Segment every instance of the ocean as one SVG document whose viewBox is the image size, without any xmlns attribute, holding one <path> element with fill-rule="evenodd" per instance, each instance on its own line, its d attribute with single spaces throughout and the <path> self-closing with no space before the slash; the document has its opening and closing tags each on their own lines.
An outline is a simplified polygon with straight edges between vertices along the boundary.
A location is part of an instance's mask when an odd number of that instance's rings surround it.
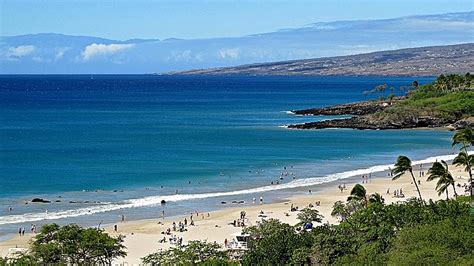
<svg viewBox="0 0 474 266">
<path fill-rule="evenodd" d="M 74 222 L 89 226 L 117 221 L 123 214 L 128 219 L 158 218 L 164 210 L 167 216 L 183 215 L 195 210 L 204 211 L 236 206 L 232 201 L 245 201 L 246 205 L 255 197 L 263 196 L 266 202 L 280 200 L 296 193 L 307 193 L 309 185 L 315 191 L 329 181 L 340 182 L 361 174 L 385 169 L 400 154 L 408 155 L 414 160 L 453 153 L 450 143 L 451 132 L 440 130 L 398 130 L 364 131 L 347 129 L 297 130 L 285 129 L 283 125 L 328 119 L 323 116 L 295 116 L 287 111 L 365 100 L 363 92 L 383 83 L 396 87 L 408 85 L 415 79 L 422 84 L 431 82 L 434 78 L 380 77 L 287 77 L 115 75 L 2 75 L 0 81 L 0 234 L 15 233 L 19 226 L 57 222 L 62 224 Z M 52 203 L 25 203 L 34 198 L 44 198 Z M 163 199 L 168 202 L 164 205 L 160 204 Z"/>
</svg>

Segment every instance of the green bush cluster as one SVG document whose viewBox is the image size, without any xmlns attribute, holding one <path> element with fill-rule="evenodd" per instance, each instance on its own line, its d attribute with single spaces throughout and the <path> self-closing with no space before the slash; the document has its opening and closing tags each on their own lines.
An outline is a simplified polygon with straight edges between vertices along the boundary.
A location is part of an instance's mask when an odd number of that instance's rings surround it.
<svg viewBox="0 0 474 266">
<path fill-rule="evenodd" d="M 116 238 L 110 236 L 105 232 L 95 228 L 83 228 L 75 224 L 71 224 L 64 226 L 60 226 L 56 224 L 42 225 L 40 232 L 31 240 L 29 252 L 18 254 L 12 258 L 0 260 L 0 265 L 47 265 L 51 264 L 58 265 L 110 265 L 114 258 L 126 256 L 122 235 Z"/>
<path fill-rule="evenodd" d="M 386 205 L 381 202 L 369 202 L 367 206 L 357 211 L 337 225 L 326 224 L 319 226 L 308 232 L 291 230 L 291 226 L 279 222 L 274 219 L 248 229 L 254 240 L 249 251 L 242 260 L 243 265 L 264 264 L 314 264 L 399 264 L 409 265 L 422 263 L 433 264 L 444 264 L 448 262 L 470 263 L 474 262 L 471 250 L 474 248 L 474 231 L 469 229 L 474 221 L 474 217 L 469 211 L 470 205 L 455 200 L 432 202 L 425 205 L 418 199 L 414 199 L 402 204 L 394 204 Z M 440 253 L 434 252 L 427 252 L 432 246 L 445 251 Z M 405 253 L 413 254 L 408 257 Z"/>
<path fill-rule="evenodd" d="M 429 116 L 445 120 L 449 122 L 459 119 L 474 115 L 474 91 L 472 87 L 474 86 L 474 76 L 468 73 L 465 75 L 460 75 L 454 74 L 445 76 L 441 75 L 434 81 L 430 84 L 425 85 L 409 92 L 407 99 L 400 101 L 392 107 L 388 108 L 376 116 L 380 118 L 385 117 L 395 121 L 401 118 L 405 118 L 409 115 L 414 117 L 408 117 L 411 119 L 421 116 Z"/>
</svg>

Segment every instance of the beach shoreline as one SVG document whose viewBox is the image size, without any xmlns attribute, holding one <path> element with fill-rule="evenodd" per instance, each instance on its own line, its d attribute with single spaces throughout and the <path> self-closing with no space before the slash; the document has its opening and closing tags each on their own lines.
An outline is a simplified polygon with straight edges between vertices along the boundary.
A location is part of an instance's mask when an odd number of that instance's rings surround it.
<svg viewBox="0 0 474 266">
<path fill-rule="evenodd" d="M 399 180 L 392 181 L 386 172 L 374 172 L 371 178 L 363 180 L 359 177 L 354 177 L 325 183 L 317 189 L 309 186 L 307 194 L 295 193 L 296 195 L 281 199 L 277 202 L 259 204 L 258 200 L 255 204 L 244 206 L 234 206 L 197 214 L 193 212 L 195 226 L 186 226 L 187 231 L 181 232 L 170 231 L 172 235 L 183 238 L 183 243 L 193 240 L 205 240 L 222 244 L 226 239 L 230 241 L 235 235 L 240 233 L 242 228 L 230 225 L 234 219 L 238 219 L 241 211 L 245 211 L 250 225 L 254 225 L 262 219 L 274 218 L 286 223 L 297 224 L 296 212 L 290 212 L 290 205 L 298 206 L 300 210 L 311 204 L 324 216 L 323 223 L 335 223 L 339 221 L 330 215 L 334 201 L 345 201 L 353 185 L 358 183 L 363 185 L 367 190 L 367 194 L 376 193 L 381 194 L 387 204 L 406 200 L 417 195 L 410 177 L 406 173 Z M 133 220 L 102 225 L 104 229 L 112 236 L 116 236 L 120 234 L 125 236 L 125 245 L 128 251 L 127 257 L 116 259 L 115 264 L 121 264 L 126 263 L 134 265 L 139 264 L 142 257 L 150 253 L 169 248 L 172 244 L 159 242 L 163 237 L 167 238 L 171 236 L 162 233 L 172 226 L 172 222 L 183 221 L 186 217 L 190 222 L 190 217 L 185 215 L 178 215 L 169 217 L 152 219 Z M 439 196 L 435 190 L 436 182 L 426 182 L 426 172 L 430 164 L 423 164 L 425 175 L 420 177 L 420 165 L 418 164 L 414 166 L 414 175 L 420 182 L 420 188 L 425 200 L 433 200 L 446 199 L 444 194 Z M 27 233 L 24 237 L 16 236 L 7 240 L 0 241 L 0 256 L 6 256 L 11 255 L 11 248 L 26 248 L 30 239 L 35 234 Z M 454 176 L 457 183 L 462 184 L 467 182 L 467 175 L 462 168 L 450 165 L 450 169 Z M 392 192 L 396 189 L 403 189 L 404 198 L 394 198 Z M 338 184 L 345 183 L 346 189 L 342 191 L 338 189 Z M 463 195 L 462 188 L 458 188 L 458 194 Z M 116 223 L 118 230 L 113 232 Z M 387 195 L 387 189 L 391 191 Z"/>
</svg>

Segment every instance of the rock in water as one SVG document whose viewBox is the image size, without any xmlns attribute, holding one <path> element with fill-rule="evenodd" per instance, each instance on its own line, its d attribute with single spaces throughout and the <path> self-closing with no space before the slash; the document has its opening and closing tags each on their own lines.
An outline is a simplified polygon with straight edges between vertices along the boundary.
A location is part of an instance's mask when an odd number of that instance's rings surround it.
<svg viewBox="0 0 474 266">
<path fill-rule="evenodd" d="M 35 198 L 31 200 L 31 202 L 36 203 L 51 203 L 49 202 L 51 201 L 40 198 Z"/>
</svg>

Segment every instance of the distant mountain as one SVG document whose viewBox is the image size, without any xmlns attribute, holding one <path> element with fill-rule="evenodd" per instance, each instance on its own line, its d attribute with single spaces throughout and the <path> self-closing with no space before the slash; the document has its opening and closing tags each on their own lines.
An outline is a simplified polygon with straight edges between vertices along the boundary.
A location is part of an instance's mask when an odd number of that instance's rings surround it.
<svg viewBox="0 0 474 266">
<path fill-rule="evenodd" d="M 194 70 L 172 73 L 174 74 L 197 75 L 308 75 L 361 75 L 416 76 L 433 76 L 448 73 L 461 73 L 474 72 L 474 43 L 444 46 L 436 46 L 385 51 L 354 55 L 290 61 L 269 63 L 264 63 L 245 65 L 233 67 Z"/>
<path fill-rule="evenodd" d="M 474 12 L 468 12 L 421 16 L 413 16 L 390 19 L 325 22 L 314 23 L 301 28 L 287 29 L 274 32 L 231 38 L 218 38 L 185 40 L 172 38 L 164 40 L 151 39 L 147 40 L 135 39 L 123 41 L 85 36 L 71 36 L 51 33 L 0 37 L 0 73 L 137 73 L 164 72 L 203 68 L 232 66 L 260 62 L 267 62 L 346 55 L 404 48 L 465 43 L 474 43 Z"/>
</svg>

